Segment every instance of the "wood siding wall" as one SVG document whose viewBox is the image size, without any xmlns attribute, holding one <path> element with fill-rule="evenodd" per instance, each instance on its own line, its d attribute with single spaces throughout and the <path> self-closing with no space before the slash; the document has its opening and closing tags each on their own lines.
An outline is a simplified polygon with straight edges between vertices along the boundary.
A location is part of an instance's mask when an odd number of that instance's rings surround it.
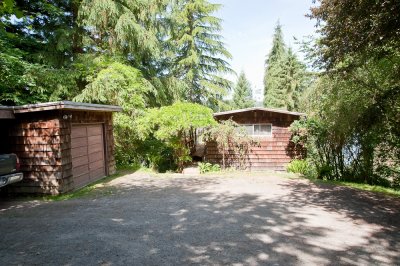
<svg viewBox="0 0 400 266">
<path fill-rule="evenodd" d="M 67 123 L 59 119 L 59 111 L 47 112 L 21 114 L 16 116 L 16 119 L 13 124 L 8 130 L 11 152 L 16 153 L 20 159 L 21 169 L 24 175 L 23 181 L 6 187 L 9 192 L 16 193 L 53 194 L 58 194 L 60 189 L 59 181 L 69 176 L 68 169 L 64 169 L 63 165 L 68 159 L 62 156 L 62 151 L 68 147 L 68 137 L 69 133 Z"/>
<path fill-rule="evenodd" d="M 19 156 L 21 163 L 21 170 L 24 174 L 24 180 L 6 187 L 6 190 L 11 193 L 38 194 L 57 194 L 70 191 L 75 188 L 73 180 L 72 170 L 71 147 L 71 127 L 73 123 L 104 123 L 104 128 L 106 160 L 106 166 L 107 174 L 115 174 L 114 145 L 112 123 L 112 113 L 108 112 L 96 112 L 53 110 L 49 111 L 34 112 L 16 115 L 16 119 L 8 123 L 7 127 L 8 137 L 6 140 L 9 145 L 0 145 L 0 152 L 11 152 L 15 153 Z"/>
<path fill-rule="evenodd" d="M 293 121 L 299 119 L 298 116 L 262 111 L 250 111 L 246 112 L 221 116 L 217 117 L 217 121 L 220 121 L 231 119 L 239 124 L 261 124 L 272 123 L 272 136 L 258 137 L 254 138 L 259 141 L 259 146 L 251 148 L 250 152 L 244 157 L 244 164 L 247 169 L 254 170 L 285 170 L 286 165 L 295 157 L 300 157 L 304 154 L 304 150 L 295 149 L 294 144 L 290 141 L 291 135 L 288 128 Z M 209 142 L 206 146 L 206 151 L 205 160 L 212 163 L 222 164 L 222 154 L 218 150 L 215 142 Z M 239 167 L 239 155 L 230 150 L 226 163 L 227 167 Z"/>
</svg>

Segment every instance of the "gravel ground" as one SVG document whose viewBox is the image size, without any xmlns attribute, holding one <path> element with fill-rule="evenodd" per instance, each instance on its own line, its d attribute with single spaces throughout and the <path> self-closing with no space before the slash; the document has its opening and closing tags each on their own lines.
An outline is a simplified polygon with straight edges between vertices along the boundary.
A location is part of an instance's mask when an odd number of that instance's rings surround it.
<svg viewBox="0 0 400 266">
<path fill-rule="evenodd" d="M 308 180 L 284 178 L 280 175 L 271 173 L 235 174 L 215 177 L 207 176 L 154 175 L 143 173 L 135 173 L 115 179 L 82 198 L 54 202 L 34 201 L 1 201 L 0 206 L 1 243 L 0 265 L 188 265 L 192 264 L 211 265 L 347 265 L 400 265 L 400 200 L 344 187 L 311 184 Z"/>
</svg>

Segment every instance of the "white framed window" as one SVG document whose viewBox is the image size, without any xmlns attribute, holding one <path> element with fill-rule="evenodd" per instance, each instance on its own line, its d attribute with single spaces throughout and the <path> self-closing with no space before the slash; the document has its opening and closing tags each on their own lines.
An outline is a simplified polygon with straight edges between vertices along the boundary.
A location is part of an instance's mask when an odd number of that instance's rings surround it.
<svg viewBox="0 0 400 266">
<path fill-rule="evenodd" d="M 247 133 L 248 135 L 255 136 L 272 136 L 272 124 L 244 124 L 240 126 L 243 127 Z"/>
</svg>

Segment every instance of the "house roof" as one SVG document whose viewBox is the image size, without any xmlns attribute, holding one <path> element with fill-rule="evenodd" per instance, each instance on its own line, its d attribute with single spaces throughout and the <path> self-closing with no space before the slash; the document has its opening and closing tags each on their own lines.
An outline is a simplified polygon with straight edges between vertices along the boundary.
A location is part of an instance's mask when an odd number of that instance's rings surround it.
<svg viewBox="0 0 400 266">
<path fill-rule="evenodd" d="M 118 106 L 97 104 L 83 103 L 68 101 L 60 101 L 56 102 L 50 102 L 34 104 L 30 104 L 26 105 L 9 107 L 7 108 L 12 108 L 14 113 L 24 113 L 41 111 L 54 110 L 71 110 L 90 111 L 113 112 L 118 112 L 122 111 L 122 108 Z"/>
<path fill-rule="evenodd" d="M 222 112 L 220 112 L 214 113 L 214 116 L 219 116 L 233 114 L 244 112 L 257 111 L 261 111 L 278 113 L 291 115 L 298 116 L 306 116 L 306 114 L 305 113 L 295 112 L 285 110 L 269 108 L 257 107 L 252 107 L 250 108 L 240 109 Z"/>
</svg>

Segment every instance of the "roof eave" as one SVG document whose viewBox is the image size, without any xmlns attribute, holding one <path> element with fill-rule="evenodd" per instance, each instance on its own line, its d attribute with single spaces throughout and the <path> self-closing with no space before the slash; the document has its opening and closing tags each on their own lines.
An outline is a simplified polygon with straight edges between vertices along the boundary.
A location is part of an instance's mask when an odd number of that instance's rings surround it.
<svg viewBox="0 0 400 266">
<path fill-rule="evenodd" d="M 306 116 L 306 114 L 304 113 L 287 111 L 285 110 L 274 109 L 270 108 L 253 107 L 251 108 L 241 109 L 229 111 L 214 113 L 214 117 L 219 116 L 227 115 L 232 114 L 240 113 L 244 112 L 257 111 L 262 111 L 278 113 L 282 114 L 286 114 L 296 116 Z"/>
<path fill-rule="evenodd" d="M 46 103 L 32 104 L 20 106 L 13 106 L 14 113 L 23 113 L 43 111 L 56 110 L 70 110 L 83 111 L 114 112 L 118 112 L 122 111 L 122 107 L 111 105 L 94 104 L 86 103 L 82 103 L 67 101 L 60 101 L 58 102 L 50 102 Z"/>
<path fill-rule="evenodd" d="M 6 107 L 1 106 L 0 109 L 0 119 L 15 119 L 14 113 L 12 108 Z"/>
</svg>

